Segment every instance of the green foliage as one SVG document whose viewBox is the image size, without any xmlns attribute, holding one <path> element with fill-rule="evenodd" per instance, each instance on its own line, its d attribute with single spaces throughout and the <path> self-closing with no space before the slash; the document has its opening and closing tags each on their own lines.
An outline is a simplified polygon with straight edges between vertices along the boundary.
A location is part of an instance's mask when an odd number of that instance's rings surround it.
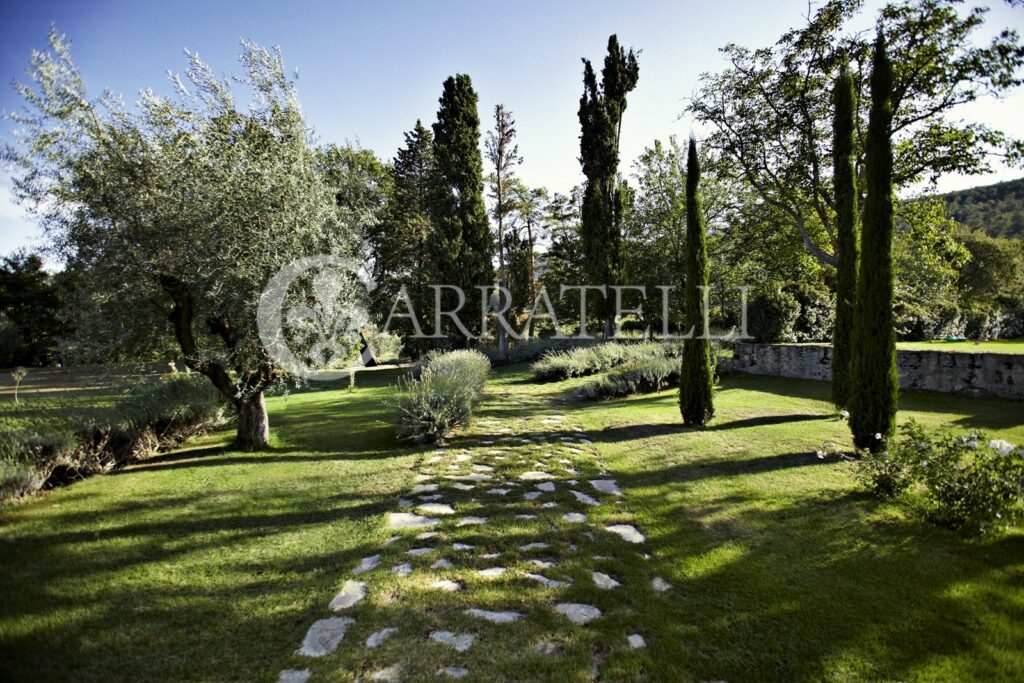
<svg viewBox="0 0 1024 683">
<path fill-rule="evenodd" d="M 939 196 L 947 204 L 950 215 L 958 222 L 971 230 L 983 232 L 989 236 L 1009 238 L 1024 237 L 1024 178 L 947 193 Z"/>
<path fill-rule="evenodd" d="M 892 129 L 892 70 L 883 33 L 879 32 L 876 40 L 871 81 L 871 112 L 869 124 L 865 173 L 867 194 L 863 213 L 862 246 L 852 342 L 851 387 L 849 400 L 850 424 L 856 448 L 877 451 L 883 449 L 894 428 L 898 393 L 893 305 L 892 241 L 893 236 Z"/>
<path fill-rule="evenodd" d="M 477 351 L 459 350 L 429 356 L 422 368 L 418 378 L 406 378 L 400 383 L 394 405 L 397 411 L 397 438 L 418 443 L 433 442 L 443 439 L 459 427 L 468 424 L 474 407 L 481 400 L 490 366 L 488 359 Z"/>
<path fill-rule="evenodd" d="M 792 325 L 792 335 L 796 342 L 826 342 L 833 338 L 836 315 L 836 305 L 831 294 L 824 285 L 810 280 L 786 285 L 785 292 L 791 293 L 799 308 L 798 314 Z"/>
<path fill-rule="evenodd" d="M 684 330 L 694 338 L 684 341 L 680 383 L 680 409 L 684 424 L 691 426 L 705 426 L 714 414 L 713 399 L 713 379 L 709 340 L 704 338 L 705 316 L 702 287 L 708 287 L 708 263 L 705 221 L 699 188 L 700 168 L 697 152 L 696 139 L 690 137 L 687 160 L 686 206 L 687 214 L 686 252 L 686 274 L 684 300 Z"/>
<path fill-rule="evenodd" d="M 900 428 L 901 436 L 888 448 L 874 452 L 865 451 L 856 465 L 856 475 L 861 484 L 876 495 L 885 498 L 892 498 L 907 490 L 917 479 L 921 461 L 920 453 L 926 440 L 923 428 L 912 420 Z"/>
<path fill-rule="evenodd" d="M 835 193 L 837 245 L 836 254 L 837 259 L 835 324 L 832 339 L 831 374 L 832 401 L 838 406 L 845 406 L 849 398 L 851 387 L 850 367 L 852 352 L 852 338 L 857 271 L 859 257 L 858 222 L 858 196 L 856 182 L 856 169 L 854 156 L 857 106 L 853 79 L 848 62 L 843 61 L 834 89 L 833 148 L 833 173 Z"/>
<path fill-rule="evenodd" d="M 622 265 L 621 222 L 626 206 L 626 195 L 618 184 L 619 142 L 622 118 L 627 105 L 627 95 L 636 87 L 639 72 L 636 52 L 630 49 L 628 53 L 620 45 L 615 34 L 609 37 L 600 86 L 591 62 L 584 58 L 583 92 L 578 112 L 581 127 L 580 146 L 580 160 L 586 181 L 581 208 L 582 227 L 581 234 L 586 274 L 591 285 L 610 285 L 618 282 Z M 608 298 L 597 305 L 608 326 L 614 313 L 614 301 Z"/>
<path fill-rule="evenodd" d="M 436 121 L 433 125 L 433 149 L 435 173 L 431 198 L 432 223 L 429 241 L 433 262 L 434 283 L 460 286 L 469 297 L 478 292 L 475 287 L 492 284 L 494 279 L 492 263 L 494 246 L 483 196 L 483 164 L 480 149 L 480 123 L 477 107 L 478 96 L 468 75 L 460 74 L 447 79 L 444 84 Z M 465 325 L 473 334 L 479 331 L 479 317 L 466 315 Z M 448 333 L 458 332 L 449 328 Z"/>
<path fill-rule="evenodd" d="M 788 342 L 795 341 L 794 326 L 800 313 L 800 305 L 792 294 L 779 288 L 770 286 L 756 293 L 750 300 L 748 306 L 748 332 L 757 342 L 768 343 Z"/>
<path fill-rule="evenodd" d="M 656 356 L 633 360 L 616 370 L 600 378 L 582 385 L 574 391 L 578 397 L 589 400 L 594 400 L 621 397 L 642 393 L 661 391 L 678 382 L 679 377 L 680 363 L 679 358 Z"/>
<path fill-rule="evenodd" d="M 59 316 L 60 298 L 55 278 L 43 269 L 43 260 L 37 255 L 21 251 L 3 258 L 0 264 L 0 313 L 3 317 L 3 340 L 0 344 L 0 365 L 43 365 L 51 362 L 57 358 L 57 340 L 63 330 Z"/>
<path fill-rule="evenodd" d="M 585 346 L 569 350 L 549 352 L 532 366 L 531 370 L 536 381 L 555 381 L 601 373 L 614 367 L 641 360 L 670 357 L 678 354 L 678 346 L 654 342 L 636 344 L 612 342 L 590 346 Z"/>
</svg>

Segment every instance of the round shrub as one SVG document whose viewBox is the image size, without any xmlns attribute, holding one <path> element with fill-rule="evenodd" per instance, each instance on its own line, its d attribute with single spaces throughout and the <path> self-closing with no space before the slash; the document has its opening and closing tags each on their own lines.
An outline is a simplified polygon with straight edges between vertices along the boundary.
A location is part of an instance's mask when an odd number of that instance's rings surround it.
<svg viewBox="0 0 1024 683">
<path fill-rule="evenodd" d="M 795 342 L 794 326 L 800 313 L 800 305 L 793 295 L 778 289 L 769 289 L 755 295 L 748 304 L 748 332 L 757 341 L 762 343 Z"/>
</svg>

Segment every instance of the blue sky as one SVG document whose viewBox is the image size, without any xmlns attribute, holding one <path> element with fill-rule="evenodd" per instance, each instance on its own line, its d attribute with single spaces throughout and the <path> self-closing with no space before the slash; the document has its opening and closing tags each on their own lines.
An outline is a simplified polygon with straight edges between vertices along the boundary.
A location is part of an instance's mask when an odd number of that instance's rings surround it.
<svg viewBox="0 0 1024 683">
<path fill-rule="evenodd" d="M 656 138 L 688 134 L 693 123 L 679 116 L 701 72 L 720 70 L 724 65 L 717 49 L 730 41 L 755 48 L 772 44 L 785 29 L 801 24 L 807 0 L 664 2 L 587 1 L 508 2 L 472 1 L 284 2 L 113 0 L 0 0 L 0 111 L 20 106 L 9 82 L 23 77 L 31 48 L 45 48 L 47 30 L 52 22 L 72 40 L 72 52 L 92 94 L 108 87 L 132 101 L 141 88 L 167 89 L 165 71 L 184 69 L 183 47 L 196 51 L 219 72 L 236 71 L 239 38 L 282 47 L 287 66 L 299 72 L 299 92 L 308 121 L 323 142 L 357 141 L 389 160 L 417 118 L 433 121 L 443 79 L 456 72 L 469 73 L 480 95 L 480 114 L 486 128 L 495 104 L 502 101 L 515 114 L 524 162 L 520 174 L 527 183 L 563 192 L 579 182 L 577 109 L 583 56 L 600 60 L 610 33 L 617 33 L 624 44 L 642 49 L 639 83 L 625 114 L 622 145 L 624 168 Z M 0 174 L 0 254 L 39 242 L 38 231 L 10 201 L 7 178 Z M 1024 137 L 1024 95 L 1019 93 L 1001 103 L 981 102 L 963 113 Z M 1024 12 L 992 1 L 991 26 L 1024 29 Z M 947 190 L 1024 175 L 1021 171 L 1004 170 L 989 178 L 947 178 L 940 185 Z M 10 126 L 0 122 L 0 135 L 9 136 Z M 868 1 L 868 12 L 880 2 Z"/>
</svg>

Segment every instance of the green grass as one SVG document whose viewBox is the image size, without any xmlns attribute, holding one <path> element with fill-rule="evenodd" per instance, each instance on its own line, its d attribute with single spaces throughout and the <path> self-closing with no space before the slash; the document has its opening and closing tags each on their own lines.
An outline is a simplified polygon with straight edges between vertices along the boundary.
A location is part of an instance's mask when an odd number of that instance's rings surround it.
<svg viewBox="0 0 1024 683">
<path fill-rule="evenodd" d="M 879 502 L 857 489 L 849 462 L 819 460 L 813 452 L 826 438 L 848 444 L 848 428 L 832 414 L 826 383 L 730 375 L 716 394 L 717 415 L 706 432 L 682 429 L 673 391 L 602 403 L 574 402 L 570 390 L 583 380 L 533 385 L 524 365 L 495 372 L 475 424 L 453 439 L 448 453 L 465 447 L 481 463 L 501 428 L 539 434 L 557 431 L 544 416 L 559 413 L 593 439 L 597 455 L 574 462 L 583 480 L 605 467 L 626 493 L 624 501 L 586 510 L 597 525 L 628 520 L 648 534 L 645 546 L 628 546 L 604 533 L 569 535 L 544 514 L 535 524 L 506 518 L 470 493 L 452 500 L 461 509 L 495 515 L 495 525 L 463 530 L 459 540 L 506 553 L 501 563 L 517 568 L 525 558 L 513 548 L 528 541 L 547 540 L 560 563 L 546 575 L 575 582 L 562 599 L 601 605 L 606 615 L 586 628 L 573 628 L 547 609 L 557 594 L 513 576 L 486 584 L 470 575 L 462 593 L 439 594 L 417 573 L 404 583 L 392 577 L 390 555 L 370 577 L 371 597 L 351 611 L 357 623 L 335 654 L 311 662 L 292 654 L 360 557 L 405 549 L 405 541 L 380 550 L 388 533 L 382 522 L 434 449 L 398 446 L 384 401 L 395 372 L 370 373 L 352 393 L 338 387 L 269 400 L 276 445 L 269 452 L 247 453 L 225 449 L 226 432 L 109 476 L 92 478 L 0 512 L 0 669 L 9 680 L 274 680 L 282 668 L 310 666 L 317 680 L 344 681 L 401 660 L 412 680 L 433 680 L 437 666 L 466 664 L 473 680 L 590 680 L 591 665 L 599 660 L 603 680 L 1020 680 L 1024 672 L 1024 532 L 972 541 L 935 527 L 899 505 Z M 1019 443 L 1024 440 L 1022 403 L 906 392 L 900 419 L 983 431 Z M 530 617 L 510 627 L 469 621 L 458 612 L 467 600 L 484 607 L 525 611 Z M 425 637 L 434 628 L 477 631 L 479 642 L 461 658 Z M 600 567 L 624 584 L 604 593 L 588 584 L 593 555 L 609 556 Z M 368 633 L 388 625 L 400 625 L 403 633 L 372 652 L 361 647 Z M 539 638 L 556 638 L 561 654 L 538 656 L 531 648 Z M 632 632 L 643 632 L 649 647 L 632 652 L 622 640 Z M 675 586 L 662 595 L 645 588 L 655 573 Z M 558 514 L 576 507 L 560 486 Z M 529 455 L 544 451 L 524 444 L 511 452 Z"/>
</svg>

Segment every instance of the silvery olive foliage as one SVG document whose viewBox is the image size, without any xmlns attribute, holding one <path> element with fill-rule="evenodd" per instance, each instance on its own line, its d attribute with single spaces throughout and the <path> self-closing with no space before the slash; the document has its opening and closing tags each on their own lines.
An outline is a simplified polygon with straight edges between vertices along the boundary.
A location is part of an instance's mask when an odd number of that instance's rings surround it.
<svg viewBox="0 0 1024 683">
<path fill-rule="evenodd" d="M 72 270 L 83 272 L 77 323 L 87 340 L 106 355 L 139 357 L 162 347 L 177 347 L 190 366 L 208 376 L 225 396 L 237 403 L 261 392 L 275 377 L 275 368 L 262 349 L 255 325 L 261 289 L 281 267 L 297 258 L 315 254 L 350 256 L 361 254 L 360 225 L 364 212 L 351 210 L 338 199 L 317 164 L 317 152 L 299 104 L 294 79 L 286 73 L 280 51 L 242 41 L 240 75 L 220 77 L 197 55 L 188 51 L 185 74 L 170 74 L 173 94 L 168 97 L 144 90 L 131 108 L 109 92 L 90 100 L 64 36 L 53 30 L 46 51 L 33 52 L 27 82 L 15 86 L 26 102 L 23 110 L 9 116 L 17 125 L 16 139 L 3 147 L 3 159 L 14 168 L 16 198 L 33 213 L 45 230 L 53 250 Z"/>
</svg>

